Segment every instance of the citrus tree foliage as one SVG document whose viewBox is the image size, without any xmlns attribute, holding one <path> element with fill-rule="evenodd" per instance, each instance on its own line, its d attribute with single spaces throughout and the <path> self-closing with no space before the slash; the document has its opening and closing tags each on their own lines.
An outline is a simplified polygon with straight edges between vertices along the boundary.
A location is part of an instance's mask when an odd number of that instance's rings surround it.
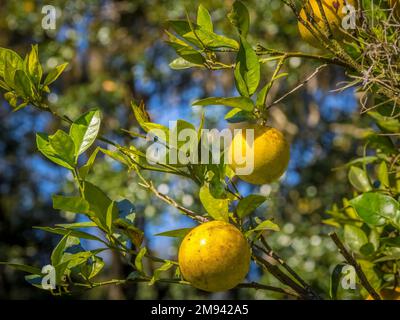
<svg viewBox="0 0 400 320">
<path fill-rule="evenodd" d="M 228 221 L 236 225 L 245 235 L 252 247 L 252 260 L 266 272 L 273 275 L 280 283 L 279 287 L 253 282 L 237 286 L 273 291 L 302 299 L 337 298 L 343 267 L 350 264 L 356 271 L 358 284 L 356 291 L 363 296 L 369 295 L 378 300 L 381 288 L 394 288 L 398 285 L 400 252 L 400 210 L 399 206 L 400 178 L 397 136 L 400 128 L 398 117 L 399 89 L 398 55 L 394 53 L 399 47 L 399 29 L 396 15 L 384 3 L 374 11 L 364 10 L 357 18 L 365 23 L 378 18 L 380 22 L 373 28 L 358 27 L 348 32 L 348 38 L 339 40 L 332 36 L 329 23 L 324 16 L 322 24 L 316 23 L 312 17 L 302 18 L 300 11 L 303 7 L 303 2 L 281 0 L 293 11 L 293 15 L 317 38 L 327 55 L 281 51 L 254 43 L 250 36 L 251 24 L 249 12 L 242 2 L 236 1 L 227 15 L 228 21 L 236 30 L 236 36 L 220 34 L 215 28 L 209 11 L 200 4 L 195 20 L 188 13 L 185 19 L 168 21 L 167 44 L 176 51 L 177 57 L 169 65 L 174 70 L 197 68 L 204 72 L 232 72 L 236 88 L 236 95 L 199 98 L 192 105 L 214 108 L 219 105 L 231 107 L 224 117 L 229 124 L 257 120 L 264 124 L 269 120 L 270 109 L 295 92 L 329 64 L 338 65 L 346 70 L 348 80 L 339 90 L 354 87 L 360 92 L 362 112 L 373 119 L 375 125 L 365 133 L 364 156 L 353 160 L 346 165 L 349 180 L 354 192 L 326 212 L 331 216 L 323 222 L 335 228 L 330 235 L 345 260 L 332 270 L 330 292 L 318 292 L 299 276 L 270 246 L 265 235 L 281 230 L 272 217 L 261 219 L 253 212 L 267 200 L 265 196 L 256 194 L 242 196 L 236 186 L 234 174 L 227 164 L 197 164 L 151 163 L 146 160 L 145 145 L 160 139 L 156 136 L 148 142 L 145 134 L 155 128 L 168 135 L 168 128 L 151 119 L 143 102 L 132 101 L 131 108 L 141 131 L 124 131 L 137 143 L 124 145 L 115 142 L 101 131 L 102 118 L 101 109 L 92 109 L 73 119 L 58 113 L 57 107 L 47 100 L 54 82 L 65 70 L 68 64 L 61 64 L 45 73 L 41 64 L 38 46 L 34 45 L 24 57 L 9 49 L 0 48 L 0 86 L 4 91 L 4 97 L 15 111 L 31 106 L 62 120 L 65 126 L 53 132 L 37 132 L 36 145 L 39 152 L 50 161 L 69 170 L 75 182 L 75 190 L 69 194 L 53 194 L 53 207 L 58 210 L 85 215 L 90 221 L 36 228 L 63 236 L 49 256 L 48 263 L 56 268 L 56 287 L 50 292 L 60 294 L 87 289 L 108 284 L 122 284 L 138 282 L 191 285 L 181 278 L 178 262 L 154 256 L 146 247 L 144 233 L 136 223 L 138 209 L 127 199 L 117 201 L 88 179 L 99 152 L 120 163 L 137 181 L 140 186 L 198 223 L 214 220 Z M 148 170 L 190 180 L 196 185 L 202 208 L 198 212 L 184 206 L 160 191 L 148 175 Z M 287 61 L 294 57 L 301 57 L 320 64 L 313 73 L 301 83 L 279 98 L 268 99 L 275 84 L 286 80 L 289 74 L 282 71 Z M 132 269 L 125 278 L 99 282 L 95 281 L 105 264 L 99 253 L 108 250 L 117 252 Z M 45 275 L 40 268 L 15 263 L 8 265 L 28 273 L 25 280 L 40 288 Z M 202 130 L 204 122 L 203 117 L 198 127 L 184 120 L 177 120 L 175 129 L 178 133 L 187 128 Z M 182 238 L 191 229 L 177 229 L 164 232 L 157 236 Z M 98 242 L 98 249 L 85 250 L 82 240 Z M 147 260 L 158 265 L 150 275 L 144 267 Z M 272 72 L 264 73 L 263 64 L 275 63 Z M 178 147 L 166 139 L 162 141 L 169 149 Z M 82 162 L 82 155 L 88 153 L 87 157 Z M 201 138 L 195 147 L 202 143 Z"/>
</svg>

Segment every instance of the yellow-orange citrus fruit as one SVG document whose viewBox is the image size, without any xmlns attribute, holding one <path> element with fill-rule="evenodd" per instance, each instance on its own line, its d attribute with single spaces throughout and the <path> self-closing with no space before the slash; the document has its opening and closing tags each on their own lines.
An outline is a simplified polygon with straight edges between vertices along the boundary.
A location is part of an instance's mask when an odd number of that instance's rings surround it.
<svg viewBox="0 0 400 320">
<path fill-rule="evenodd" d="M 240 159 L 235 161 L 235 153 L 241 151 L 236 149 L 240 147 L 243 157 L 251 157 L 253 163 L 254 169 L 251 174 L 243 175 L 239 175 L 239 178 L 247 182 L 258 185 L 263 184 L 270 183 L 280 178 L 287 168 L 290 157 L 290 147 L 283 134 L 275 128 L 263 126 L 255 124 L 251 124 L 241 129 L 253 129 L 254 131 L 254 143 L 247 141 L 245 130 L 235 134 L 229 149 L 229 157 L 232 159 L 231 168 L 235 171 L 245 166 L 245 164 L 240 163 Z"/>
<path fill-rule="evenodd" d="M 233 288 L 242 281 L 248 272 L 249 268 L 251 255 L 249 246 L 244 236 L 236 227 L 229 223 L 222 221 L 212 221 L 204 223 L 190 231 L 185 237 L 180 245 L 178 257 L 180 269 L 184 279 L 188 281 L 196 288 L 211 292 L 224 291 Z"/>
<path fill-rule="evenodd" d="M 396 287 L 394 290 L 390 289 L 384 289 L 380 291 L 380 294 L 383 300 L 400 300 L 400 287 Z M 374 300 L 371 295 L 369 295 L 366 300 Z"/>
<path fill-rule="evenodd" d="M 321 0 L 326 17 L 333 35 L 336 40 L 341 40 L 344 38 L 344 34 L 341 30 L 342 20 L 348 13 L 347 12 L 343 13 L 343 6 L 350 5 L 356 8 L 356 0 Z M 323 31 L 325 27 L 323 17 L 318 4 L 317 0 L 308 0 L 306 6 L 301 10 L 300 15 L 303 20 L 308 22 L 315 32 L 316 36 L 321 34 L 317 30 Z M 310 30 L 299 21 L 298 23 L 298 27 L 301 37 L 311 45 L 317 48 L 321 48 L 322 46 L 320 42 L 310 31 Z M 317 28 L 313 27 L 313 23 L 317 26 Z"/>
</svg>

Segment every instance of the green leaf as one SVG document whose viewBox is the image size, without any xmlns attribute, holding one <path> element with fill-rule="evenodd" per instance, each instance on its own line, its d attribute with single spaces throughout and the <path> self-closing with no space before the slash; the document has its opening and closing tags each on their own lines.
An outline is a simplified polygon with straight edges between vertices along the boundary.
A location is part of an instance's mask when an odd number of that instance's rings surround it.
<svg viewBox="0 0 400 320">
<path fill-rule="evenodd" d="M 16 92 L 21 96 L 25 98 L 31 98 L 33 94 L 32 86 L 31 82 L 29 78 L 23 70 L 17 70 L 15 71 L 14 80 L 14 84 Z"/>
<path fill-rule="evenodd" d="M 178 57 L 178 58 L 172 61 L 169 65 L 171 69 L 176 70 L 181 70 L 190 68 L 195 67 L 203 67 L 203 65 L 190 62 L 191 61 L 186 60 L 182 57 Z"/>
<path fill-rule="evenodd" d="M 248 32 L 249 30 L 250 22 L 250 18 L 248 10 L 246 6 L 240 1 L 235 1 L 232 8 L 231 12 L 227 15 L 230 21 L 238 30 L 240 35 L 244 36 L 242 37 L 247 37 Z"/>
<path fill-rule="evenodd" d="M 4 48 L 0 48 L 0 77 L 5 77 L 6 69 L 6 64 L 8 64 L 10 69 L 13 70 L 13 74 L 16 70 L 22 70 L 23 68 L 23 59 L 15 52 L 11 50 Z"/>
<path fill-rule="evenodd" d="M 93 255 L 92 260 L 89 265 L 90 266 L 89 269 L 88 278 L 91 279 L 93 278 L 104 268 L 105 264 L 102 258 L 95 256 L 94 257 Z"/>
<path fill-rule="evenodd" d="M 145 111 L 145 106 L 143 102 L 141 101 L 139 105 L 139 106 L 133 101 L 131 101 L 131 106 L 135 117 L 138 123 L 143 130 L 147 132 L 150 130 L 146 127 L 146 123 L 148 123 L 150 122 L 150 118 L 146 110 Z"/>
<path fill-rule="evenodd" d="M 385 224 L 386 219 L 398 226 L 400 221 L 399 205 L 397 201 L 391 197 L 380 193 L 367 192 L 355 198 L 350 200 L 350 204 L 356 211 L 360 218 L 364 220 L 368 224 L 377 226 Z"/>
<path fill-rule="evenodd" d="M 41 269 L 31 266 L 23 264 L 13 263 L 4 262 L 0 262 L 0 265 L 6 265 L 17 270 L 33 274 L 41 274 Z"/>
<path fill-rule="evenodd" d="M 241 36 L 241 43 L 236 62 L 237 64 L 235 70 L 235 78 L 236 82 L 239 92 L 241 91 L 239 89 L 242 85 L 242 81 L 246 86 L 247 90 L 240 94 L 247 96 L 251 96 L 256 90 L 259 84 L 260 78 L 260 64 L 256 53 L 244 37 Z"/>
<path fill-rule="evenodd" d="M 75 156 L 76 158 L 85 151 L 92 145 L 96 138 L 100 129 L 101 119 L 100 111 L 96 109 L 88 112 L 84 114 L 74 121 L 70 128 L 70 135 L 75 145 Z"/>
<path fill-rule="evenodd" d="M 357 262 L 358 262 L 368 281 L 375 290 L 379 292 L 380 287 L 381 283 L 381 279 L 377 274 L 374 269 L 375 267 L 374 263 L 370 262 L 370 261 L 358 259 Z M 365 291 L 365 289 L 362 290 Z"/>
<path fill-rule="evenodd" d="M 193 34 L 192 28 L 197 31 L 201 28 L 196 24 L 192 22 L 190 23 L 186 20 L 168 20 L 168 25 L 180 36 L 192 44 L 199 48 L 203 48 L 201 41 L 200 42 L 194 33 Z M 180 41 L 184 44 L 186 42 Z M 171 34 L 167 32 L 168 36 L 169 35 Z"/>
<path fill-rule="evenodd" d="M 39 59 L 38 50 L 38 45 L 32 45 L 32 47 L 30 53 L 26 56 L 25 63 L 25 69 L 27 73 L 33 81 L 37 87 L 40 83 L 42 78 L 43 72 Z"/>
<path fill-rule="evenodd" d="M 371 190 L 372 188 L 369 181 L 368 177 L 365 171 L 360 168 L 353 166 L 352 166 L 349 171 L 348 178 L 353 187 L 362 192 L 367 192 Z"/>
<path fill-rule="evenodd" d="M 103 228 L 103 230 L 107 230 L 107 211 L 112 202 L 110 198 L 98 187 L 91 183 L 85 180 L 84 185 L 84 197 L 88 202 L 90 206 L 90 211 L 94 214 L 91 217 L 99 226 Z M 117 207 L 113 207 L 112 212 L 114 218 L 118 218 L 118 211 Z"/>
<path fill-rule="evenodd" d="M 368 239 L 366 235 L 363 230 L 355 226 L 351 225 L 345 225 L 344 228 L 344 239 L 346 244 L 350 247 L 352 251 L 356 252 L 360 252 L 360 248 L 366 244 L 368 243 Z"/>
<path fill-rule="evenodd" d="M 43 86 L 47 86 L 57 80 L 58 78 L 63 72 L 68 65 L 68 63 L 64 63 L 56 67 L 52 70 L 49 72 L 44 81 Z"/>
<path fill-rule="evenodd" d="M 250 96 L 247 85 L 241 73 L 241 62 L 237 60 L 236 65 L 234 71 L 235 85 L 237 89 L 241 96 L 249 97 Z"/>
<path fill-rule="evenodd" d="M 200 190 L 199 196 L 202 204 L 210 216 L 216 220 L 220 220 L 227 221 L 229 220 L 229 199 L 218 199 L 214 198 L 210 192 L 209 188 L 206 186 L 202 186 Z"/>
<path fill-rule="evenodd" d="M 161 233 L 155 234 L 155 236 L 160 236 L 171 237 L 182 238 L 186 236 L 186 234 L 190 232 L 193 228 L 182 228 L 180 229 L 172 230 L 163 232 Z"/>
<path fill-rule="evenodd" d="M 73 167 L 77 164 L 74 156 L 75 150 L 75 146 L 73 141 L 69 135 L 65 132 L 61 130 L 57 130 L 55 134 L 48 136 L 48 140 L 52 148 L 58 156 Z"/>
<path fill-rule="evenodd" d="M 160 274 L 163 272 L 167 271 L 172 267 L 175 265 L 170 261 L 166 261 L 164 264 L 155 270 L 153 276 L 149 282 L 148 285 L 153 285 L 159 278 L 160 280 Z"/>
<path fill-rule="evenodd" d="M 379 164 L 378 169 L 378 178 L 383 188 L 389 188 L 390 186 L 388 170 L 386 163 L 383 161 Z"/>
<path fill-rule="evenodd" d="M 243 218 L 250 214 L 251 213 L 263 203 L 267 200 L 265 196 L 257 195 L 250 195 L 241 199 L 239 202 L 237 206 L 237 214 L 239 218 Z"/>
<path fill-rule="evenodd" d="M 53 208 L 59 210 L 71 212 L 76 213 L 88 213 L 89 211 L 89 203 L 84 199 L 80 197 L 67 197 L 59 195 L 53 195 L 52 200 L 53 198 Z"/>
<path fill-rule="evenodd" d="M 213 25 L 210 13 L 209 12 L 201 3 L 198 8 L 197 17 L 197 24 L 202 28 L 208 31 L 213 32 Z"/>
<path fill-rule="evenodd" d="M 198 106 L 217 105 L 222 105 L 240 109 L 246 111 L 251 111 L 255 108 L 254 107 L 253 101 L 249 98 L 245 97 L 232 97 L 228 98 L 213 97 L 197 100 L 192 103 L 193 106 L 198 105 Z"/>
<path fill-rule="evenodd" d="M 267 230 L 276 231 L 280 231 L 280 230 L 279 226 L 270 220 L 266 220 L 255 226 L 257 227 L 252 230 L 255 231 L 263 231 Z"/>
<path fill-rule="evenodd" d="M 67 241 L 69 237 L 69 234 L 66 234 L 57 245 L 54 249 L 51 255 L 51 262 L 54 267 L 60 263 L 65 250 Z"/>
<path fill-rule="evenodd" d="M 166 31 L 166 33 L 169 37 L 169 41 L 166 41 L 167 44 L 173 48 L 174 48 L 178 55 L 183 59 L 189 63 L 192 63 L 196 65 L 202 65 L 206 61 L 205 60 L 201 53 L 184 41 L 178 38 L 174 35 Z"/>
<path fill-rule="evenodd" d="M 87 221 L 85 222 L 80 222 L 68 224 L 56 224 L 57 227 L 60 227 L 66 229 L 73 229 L 88 228 L 97 227 L 96 223 L 95 223 L 92 221 Z"/>
<path fill-rule="evenodd" d="M 129 167 L 129 162 L 123 154 L 117 150 L 111 150 L 100 148 L 99 147 L 99 151 L 100 151 L 103 153 L 116 161 Z M 130 150 L 132 147 L 131 145 L 131 147 Z"/>
<path fill-rule="evenodd" d="M 273 82 L 269 82 L 258 92 L 256 102 L 256 106 L 262 109 L 264 108 L 268 93 L 270 90 L 272 86 Z"/>
<path fill-rule="evenodd" d="M 87 161 L 86 164 L 79 168 L 79 174 L 81 178 L 81 179 L 85 180 L 89 172 L 92 168 L 97 155 L 100 150 L 100 149 L 98 146 L 93 152 Z"/>
<path fill-rule="evenodd" d="M 377 124 L 383 131 L 387 132 L 398 133 L 400 130 L 400 121 L 394 117 L 390 117 L 382 115 L 378 112 L 374 111 L 371 111 L 367 114 L 371 117 L 376 120 Z"/>
<path fill-rule="evenodd" d="M 111 234 L 112 232 L 114 219 L 116 219 L 118 215 L 118 210 L 117 203 L 114 201 L 112 201 L 107 209 L 106 216 L 106 225 L 107 229 Z"/>
<path fill-rule="evenodd" d="M 169 25 L 174 29 L 176 33 L 189 42 L 199 48 L 207 47 L 209 49 L 228 48 L 236 50 L 239 48 L 238 42 L 233 39 L 217 34 L 199 26 L 199 25 L 192 22 L 190 23 L 185 20 L 169 20 Z"/>
<path fill-rule="evenodd" d="M 135 259 L 135 266 L 138 271 L 143 274 L 144 273 L 143 262 L 143 258 L 145 255 L 147 251 L 146 247 L 142 247 L 137 255 Z"/>
<path fill-rule="evenodd" d="M 196 50 L 190 46 L 185 44 L 186 45 L 182 45 L 172 42 L 167 42 L 170 46 L 174 48 L 176 52 L 180 57 L 186 61 L 195 65 L 202 65 L 206 61 L 205 60 L 201 53 L 200 53 Z"/>
<path fill-rule="evenodd" d="M 224 118 L 226 120 L 230 123 L 237 123 L 254 120 L 255 118 L 253 113 L 251 112 L 245 111 L 238 108 L 233 108 L 227 113 L 226 114 Z"/>
<path fill-rule="evenodd" d="M 342 276 L 342 269 L 347 265 L 343 263 L 339 263 L 341 264 L 336 265 L 332 272 L 330 279 L 330 297 L 334 300 L 338 299 L 337 298 L 337 293 L 339 285 L 340 280 Z"/>
<path fill-rule="evenodd" d="M 49 137 L 47 134 L 43 133 L 37 133 L 36 136 L 36 142 L 38 150 L 45 156 L 50 160 L 57 164 L 69 169 L 72 170 L 74 169 L 73 164 L 70 164 L 69 161 L 71 159 L 64 159 L 59 155 L 57 153 L 52 146 L 49 141 Z"/>
<path fill-rule="evenodd" d="M 69 234 L 71 236 L 83 239 L 102 242 L 102 243 L 107 244 L 105 241 L 91 234 L 81 231 L 76 230 L 66 229 L 59 227 L 35 227 L 35 226 L 32 228 L 52 233 L 63 235 Z"/>
</svg>

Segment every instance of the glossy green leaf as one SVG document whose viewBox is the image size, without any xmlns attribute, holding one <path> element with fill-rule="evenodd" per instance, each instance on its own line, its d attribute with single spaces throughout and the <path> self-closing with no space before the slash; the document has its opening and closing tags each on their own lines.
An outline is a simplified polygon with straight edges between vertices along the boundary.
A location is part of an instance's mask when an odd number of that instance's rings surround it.
<svg viewBox="0 0 400 320">
<path fill-rule="evenodd" d="M 101 122 L 101 118 L 100 111 L 96 109 L 88 112 L 81 116 L 71 125 L 70 130 L 70 135 L 75 145 L 75 156 L 77 157 L 88 149 L 93 143 L 95 141 L 99 131 Z"/>
<path fill-rule="evenodd" d="M 254 107 L 253 101 L 249 98 L 245 97 L 231 97 L 227 98 L 213 97 L 197 100 L 192 103 L 193 106 L 197 105 L 200 106 L 217 105 L 221 105 L 228 106 L 234 108 L 238 108 L 245 111 L 251 111 L 255 108 Z"/>
<path fill-rule="evenodd" d="M 59 77 L 63 72 L 68 65 L 68 63 L 64 63 L 56 67 L 52 70 L 49 72 L 44 81 L 43 86 L 47 86 L 57 80 Z"/>
<path fill-rule="evenodd" d="M 243 218 L 250 214 L 263 203 L 267 200 L 265 196 L 257 195 L 250 195 L 241 199 L 239 202 L 237 206 L 237 215 L 241 218 Z"/>
<path fill-rule="evenodd" d="M 349 171 L 348 178 L 353 187 L 362 192 L 367 192 L 371 190 L 372 189 L 367 175 L 365 171 L 362 169 L 358 167 L 352 166 Z"/>
<path fill-rule="evenodd" d="M 178 58 L 174 60 L 169 64 L 170 68 L 176 70 L 181 70 L 196 67 L 203 67 L 203 65 L 190 62 L 191 61 L 186 60 L 182 57 L 178 57 Z"/>
<path fill-rule="evenodd" d="M 386 219 L 396 224 L 400 222 L 399 204 L 396 200 L 389 196 L 379 193 L 368 192 L 361 195 L 351 200 L 350 201 L 351 206 L 355 209 L 358 215 L 367 223 L 371 225 L 383 225 Z"/>
<path fill-rule="evenodd" d="M 218 220 L 229 221 L 229 214 L 228 209 L 229 203 L 229 199 L 218 199 L 214 198 L 210 192 L 209 188 L 206 186 L 202 186 L 200 190 L 199 196 L 202 204 L 208 213 L 213 219 Z"/>
<path fill-rule="evenodd" d="M 360 252 L 360 248 L 366 244 L 368 243 L 368 239 L 366 235 L 363 230 L 355 226 L 351 225 L 345 225 L 344 228 L 344 239 L 346 244 L 350 247 L 352 251 L 356 252 Z"/>
</svg>

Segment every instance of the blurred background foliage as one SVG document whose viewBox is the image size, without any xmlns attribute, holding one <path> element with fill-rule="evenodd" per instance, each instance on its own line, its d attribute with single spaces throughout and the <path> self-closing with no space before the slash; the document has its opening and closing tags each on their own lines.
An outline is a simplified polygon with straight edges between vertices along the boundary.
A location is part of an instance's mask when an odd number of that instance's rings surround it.
<svg viewBox="0 0 400 320">
<path fill-rule="evenodd" d="M 200 110 L 189 106 L 194 99 L 210 96 L 231 96 L 235 89 L 232 71 L 215 72 L 199 70 L 172 71 L 168 65 L 176 55 L 164 42 L 165 21 L 172 18 L 183 18 L 186 8 L 190 14 L 195 14 L 199 1 L 147 0 L 118 1 L 108 0 L 71 1 L 53 0 L 51 4 L 58 8 L 57 30 L 44 31 L 41 26 L 43 1 L 19 0 L 2 0 L 0 4 L 0 45 L 25 54 L 32 43 L 38 43 L 42 65 L 49 68 L 64 62 L 70 63 L 66 73 L 57 81 L 49 98 L 59 112 L 72 118 L 97 105 L 103 112 L 102 131 L 110 138 L 127 144 L 137 142 L 121 133 L 120 128 L 131 130 L 138 127 L 128 103 L 132 98 L 144 100 L 154 121 L 164 124 L 179 118 L 199 123 Z M 351 196 L 352 191 L 347 179 L 347 170 L 337 169 L 353 158 L 363 155 L 361 136 L 370 125 L 369 119 L 359 117 L 356 97 L 352 89 L 339 93 L 330 92 L 345 77 L 342 68 L 329 66 L 299 91 L 271 109 L 270 124 L 284 131 L 291 143 L 291 159 L 288 172 L 279 182 L 259 187 L 239 182 L 239 188 L 245 194 L 252 192 L 268 195 L 269 199 L 256 213 L 261 216 L 271 218 L 281 226 L 282 231 L 268 236 L 273 247 L 301 275 L 320 291 L 328 292 L 331 269 L 341 260 L 334 245 L 327 235 L 330 227 L 322 224 L 326 210 L 345 196 Z M 62 124 L 49 116 L 28 108 L 14 115 L 4 99 L 0 97 L 0 260 L 42 266 L 48 263 L 51 250 L 59 239 L 53 235 L 31 229 L 31 225 L 47 225 L 74 220 L 76 216 L 66 213 L 59 214 L 52 208 L 51 193 L 72 190 L 72 178 L 68 173 L 45 159 L 35 151 L 34 133 L 38 131 L 52 132 Z M 137 205 L 137 217 L 145 231 L 148 246 L 162 258 L 176 258 L 176 241 L 154 236 L 158 232 L 189 226 L 193 223 L 145 191 L 138 184 L 133 173 L 128 175 L 116 162 L 99 156 L 90 178 L 115 200 L 127 198 Z M 250 43 L 281 50 L 310 52 L 314 50 L 299 38 L 295 16 L 278 0 L 258 1 L 250 0 L 246 2 L 251 14 Z M 279 294 L 249 289 L 234 290 L 228 293 L 207 294 L 188 287 L 159 284 L 153 286 L 140 285 L 104 287 L 80 294 L 78 298 L 137 299 L 146 298 L 280 298 Z M 49 298 L 49 294 L 26 283 L 22 273 L 0 266 L 0 299 Z M 152 174 L 160 189 L 194 211 L 199 208 L 196 187 L 190 183 L 163 175 Z M 305 79 L 317 67 L 312 62 L 293 57 L 284 67 L 290 76 L 275 84 L 269 95 L 272 101 Z M 226 18 L 233 1 L 201 1 L 210 11 L 218 32 L 230 35 L 233 31 Z M 116 256 L 106 256 L 108 278 L 118 278 L 131 272 Z M 223 119 L 224 109 L 206 110 L 206 128 L 228 126 Z M 253 265 L 248 279 L 276 285 L 273 278 L 262 273 Z M 263 76 L 270 76 L 274 65 L 263 64 Z"/>
</svg>

